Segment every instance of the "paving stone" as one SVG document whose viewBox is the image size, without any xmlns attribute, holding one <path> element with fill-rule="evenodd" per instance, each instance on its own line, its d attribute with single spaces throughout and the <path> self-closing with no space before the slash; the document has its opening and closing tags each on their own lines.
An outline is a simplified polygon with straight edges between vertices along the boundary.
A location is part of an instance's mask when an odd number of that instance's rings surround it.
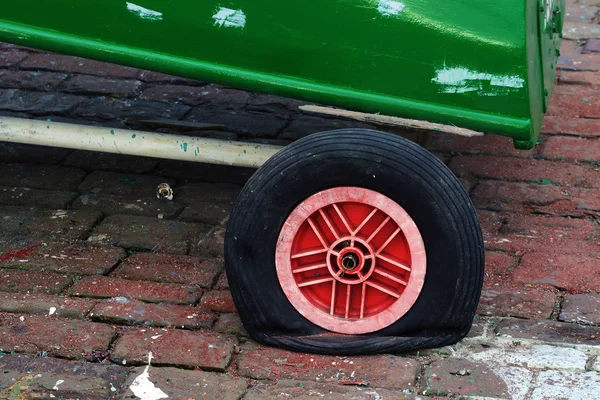
<svg viewBox="0 0 600 400">
<path fill-rule="evenodd" d="M 593 7 L 585 1 L 580 3 L 578 1 L 573 4 L 569 4 L 572 2 L 567 2 L 566 6 L 565 21 L 580 22 L 591 22 L 595 17 L 598 11 L 598 7 Z"/>
<path fill-rule="evenodd" d="M 162 392 L 171 399 L 193 399 L 238 400 L 245 394 L 247 385 L 246 380 L 233 377 L 229 375 L 200 371 L 190 371 L 167 367 L 163 368 L 147 367 L 139 367 L 134 370 L 124 386 L 123 398 L 138 398 L 142 391 L 149 386 L 147 382 L 151 382 L 155 388 L 149 396 Z"/>
<path fill-rule="evenodd" d="M 596 72 L 588 71 L 561 71 L 557 76 L 559 83 L 563 84 L 567 84 L 596 87 L 600 86 L 600 77 Z"/>
<path fill-rule="evenodd" d="M 526 159 L 511 160 L 504 157 L 484 156 L 455 156 L 448 165 L 459 177 L 468 178 L 474 177 L 484 179 L 505 180 L 521 182 L 548 182 L 553 185 L 566 186 L 600 187 L 600 171 L 591 165 L 580 165 L 564 162 L 559 163 L 550 161 Z"/>
<path fill-rule="evenodd" d="M 68 93 L 90 95 L 104 95 L 112 97 L 133 97 L 141 90 L 142 82 L 135 80 L 114 79 L 85 75 L 75 75 L 61 85 L 61 91 Z"/>
<path fill-rule="evenodd" d="M 216 203 L 196 202 L 184 208 L 178 218 L 180 220 L 198 222 L 214 225 L 223 223 L 228 218 L 234 203 Z"/>
<path fill-rule="evenodd" d="M 487 155 L 529 158 L 535 153 L 531 150 L 521 150 L 515 149 L 512 139 L 505 137 L 491 135 L 487 135 L 475 137 L 464 137 L 456 135 L 443 133 L 436 133 L 432 135 L 428 148 L 431 151 L 447 153 Z"/>
<path fill-rule="evenodd" d="M 15 49 L 4 50 L 0 55 L 0 67 L 9 67 L 13 66 L 17 64 L 27 57 L 29 53 Z"/>
<path fill-rule="evenodd" d="M 485 362 L 487 364 L 494 367 L 498 365 L 502 366 L 519 367 L 537 369 L 554 369 L 578 371 L 584 371 L 588 358 L 584 352 L 570 347 L 560 347 L 543 344 L 537 345 L 524 345 L 516 341 L 511 344 L 499 347 L 484 348 L 482 351 L 467 354 L 466 357 L 473 361 Z"/>
<path fill-rule="evenodd" d="M 291 124 L 285 128 L 281 135 L 281 138 L 291 140 L 296 140 L 315 133 L 333 130 L 350 128 L 355 129 L 376 129 L 373 125 L 363 123 L 352 120 L 337 119 L 329 118 L 323 118 L 315 116 L 305 115 L 300 115 L 292 120 Z"/>
<path fill-rule="evenodd" d="M 0 278 L 1 276 L 0 291 L 6 292 L 44 294 L 58 294 L 72 283 L 72 277 L 49 272 L 44 272 L 26 271 L 15 269 L 0 269 Z"/>
<path fill-rule="evenodd" d="M 535 339 L 546 342 L 559 343 L 585 344 L 595 346 L 600 345 L 600 328 L 584 326 L 577 324 L 573 324 L 562 322 L 543 320 L 512 320 L 508 319 L 502 321 L 496 328 L 497 334 L 517 338 Z"/>
<path fill-rule="evenodd" d="M 219 276 L 218 280 L 217 281 L 214 286 L 214 289 L 229 289 L 229 286 L 226 273 L 224 270 Z"/>
<path fill-rule="evenodd" d="M 600 162 L 600 141 L 582 138 L 568 137 L 549 137 L 542 145 L 541 150 L 541 154 L 544 158 L 555 159 L 562 159 L 560 158 L 584 161 L 596 162 Z M 600 105 L 600 97 L 598 102 Z"/>
<path fill-rule="evenodd" d="M 199 240 L 192 242 L 190 250 L 190 255 L 212 258 L 224 258 L 224 242 L 225 228 L 221 226 L 216 226 L 209 233 L 199 238 Z"/>
<path fill-rule="evenodd" d="M 210 100 L 202 93 L 207 93 L 207 89 L 204 87 L 177 85 L 171 85 L 167 84 L 148 88 L 144 90 L 140 97 L 141 100 L 166 102 L 170 104 L 179 103 L 195 106 L 205 103 Z"/>
<path fill-rule="evenodd" d="M 501 398 L 509 399 L 508 387 L 504 381 L 494 374 L 493 370 L 480 363 L 475 363 L 465 359 L 452 357 L 435 361 L 425 369 L 425 384 L 427 388 L 427 392 L 438 396 L 443 395 L 475 396 Z"/>
<path fill-rule="evenodd" d="M 117 364 L 128 365 L 143 365 L 148 363 L 148 353 L 152 351 L 152 364 L 159 366 L 174 366 L 192 368 L 199 368 L 209 371 L 225 371 L 231 361 L 234 345 L 236 341 L 233 337 L 208 331 L 189 331 L 188 330 L 164 329 L 147 329 L 127 332 L 120 338 L 116 342 L 111 353 L 111 360 Z"/>
<path fill-rule="evenodd" d="M 46 164 L 47 165 L 57 164 L 67 156 L 73 150 L 54 147 L 31 145 L 16 143 L 0 142 L 0 159 L 2 163 Z"/>
<path fill-rule="evenodd" d="M 592 400 L 598 398 L 598 387 L 600 387 L 600 375 L 596 372 L 579 373 L 563 371 L 548 370 L 540 372 L 535 381 L 534 389 L 531 395 L 532 400 L 556 399 L 575 400 Z"/>
<path fill-rule="evenodd" d="M 115 334 L 110 326 L 72 319 L 63 319 L 50 316 L 27 315 L 21 316 L 14 314 L 0 314 L 0 348 L 7 352 L 12 352 L 34 354 L 41 352 L 50 356 L 71 359 L 83 359 L 89 353 L 93 351 L 106 351 L 114 338 Z"/>
<path fill-rule="evenodd" d="M 287 119 L 277 114 L 250 112 L 241 110 L 235 111 L 221 108 L 215 109 L 200 106 L 194 109 L 185 117 L 185 121 L 196 122 L 221 124 L 226 125 L 227 130 L 244 136 L 253 137 L 276 137 L 279 133 L 288 123 Z"/>
<path fill-rule="evenodd" d="M 89 276 L 81 279 L 70 289 L 70 293 L 76 296 L 98 298 L 122 297 L 131 298 L 153 303 L 160 302 L 179 304 L 194 304 L 200 297 L 202 292 L 197 286 L 150 282 L 144 281 L 134 281 L 110 277 L 100 276 Z"/>
<path fill-rule="evenodd" d="M 191 243 L 205 236 L 210 228 L 204 224 L 163 220 L 142 216 L 120 215 L 108 216 L 95 230 L 94 235 L 88 240 L 128 248 L 145 249 L 160 253 L 186 254 Z"/>
<path fill-rule="evenodd" d="M 10 267 L 28 270 L 50 271 L 65 274 L 90 275 L 105 274 L 115 266 L 126 255 L 124 250 L 118 247 L 104 246 L 87 242 L 50 242 L 31 241 L 25 242 L 20 241 L 6 244 L 0 244 L 0 267 Z"/>
<path fill-rule="evenodd" d="M 545 134 L 573 135 L 587 137 L 600 137 L 600 128 L 597 121 L 593 119 L 571 118 L 567 118 L 551 116 L 546 116 L 543 123 L 542 132 Z"/>
<path fill-rule="evenodd" d="M 51 315 L 64 318 L 85 319 L 88 313 L 94 306 L 96 301 L 92 300 L 37 294 L 22 294 L 0 293 L 0 312 L 6 312 L 20 314 L 30 314 Z"/>
<path fill-rule="evenodd" d="M 582 51 L 582 53 L 596 53 L 600 52 L 600 39 L 589 39 L 586 43 L 585 47 Z"/>
<path fill-rule="evenodd" d="M 232 313 L 236 312 L 236 308 L 229 290 L 213 290 L 208 292 L 207 292 L 202 296 L 200 304 L 201 308 L 214 311 L 221 312 Z"/>
<path fill-rule="evenodd" d="M 63 191 L 52 191 L 29 188 L 25 187 L 0 186 L 0 205 L 34 207 L 54 209 L 62 209 L 67 207 L 79 194 L 75 192 Z"/>
<path fill-rule="evenodd" d="M 175 182 L 172 180 L 157 176 L 131 174 L 102 171 L 94 171 L 86 177 L 86 178 L 79 186 L 78 190 L 83 193 L 104 194 L 110 194 L 124 196 L 136 196 L 143 200 L 147 200 L 156 199 L 156 189 L 159 184 L 164 183 L 174 186 Z"/>
<path fill-rule="evenodd" d="M 549 318 L 553 312 L 556 296 L 554 293 L 528 288 L 505 287 L 498 290 L 484 290 L 481 296 L 477 312 L 478 314 L 492 316 L 503 316 L 525 318 Z"/>
<path fill-rule="evenodd" d="M 485 258 L 484 281 L 484 289 L 496 290 L 500 287 L 504 287 L 510 278 L 511 272 L 518 263 L 518 261 L 513 257 L 506 253 L 501 252 L 485 251 Z"/>
<path fill-rule="evenodd" d="M 46 357 L 32 357 L 21 355 L 10 355 L 6 354 L 0 357 L 0 369 L 4 372 L 0 379 L 0 398 L 19 399 L 79 398 L 89 400 L 115 399 L 117 388 L 125 381 L 127 374 L 127 368 L 111 365 L 98 365 L 87 363 L 70 361 Z"/>
<path fill-rule="evenodd" d="M 190 183 L 182 186 L 178 186 L 175 188 L 177 197 L 176 201 L 186 204 L 192 204 L 198 202 L 220 203 L 221 202 L 231 202 L 235 200 L 241 191 L 242 186 L 228 183 L 210 183 L 202 182 L 200 183 Z"/>
<path fill-rule="evenodd" d="M 45 166 L 21 164 L 0 164 L 0 185 L 11 186 L 29 187 L 31 188 L 64 191 L 75 191 L 87 173 L 82 170 L 74 168 L 58 166 Z"/>
<path fill-rule="evenodd" d="M 115 271 L 113 275 L 117 277 L 133 280 L 140 280 L 160 282 L 180 283 L 197 285 L 204 288 L 208 288 L 212 286 L 219 272 L 223 269 L 223 260 L 205 259 L 195 257 L 180 255 L 172 255 L 148 253 L 136 253 L 127 258 Z"/>
<path fill-rule="evenodd" d="M 257 93 L 253 93 L 246 106 L 247 109 L 252 111 L 276 113 L 284 113 L 288 112 L 297 113 L 302 111 L 298 107 L 308 104 L 307 102 L 289 98 L 266 94 Z"/>
<path fill-rule="evenodd" d="M 138 100 L 133 100 L 115 99 L 107 97 L 94 97 L 81 104 L 73 113 L 78 117 L 90 118 L 96 120 L 122 120 L 126 121 L 130 120 L 151 119 L 179 120 L 190 110 L 189 106 L 178 104 L 167 104 L 156 102 L 150 102 Z"/>
<path fill-rule="evenodd" d="M 415 380 L 420 373 L 420 365 L 417 360 L 389 355 L 383 355 L 367 357 L 345 357 L 327 356 L 298 353 L 256 345 L 252 343 L 242 346 L 242 350 L 237 359 L 239 374 L 256 379 L 299 379 L 323 382 L 357 381 L 367 383 L 371 387 L 379 387 L 405 389 L 413 389 Z"/>
<path fill-rule="evenodd" d="M 31 92 L 23 91 L 15 89 L 0 89 L 0 110 L 5 110 L 19 112 L 25 112 L 37 115 L 43 115 L 62 114 L 74 108 L 84 101 L 84 97 L 67 94 L 57 93 Z"/>
<path fill-rule="evenodd" d="M 324 398 L 334 400 L 375 400 L 416 399 L 420 398 L 402 392 L 386 389 L 348 385 L 330 384 L 306 381 L 282 379 L 275 383 L 267 382 L 259 382 L 251 387 L 243 400 L 282 399 L 287 399 L 310 400 L 314 398 Z"/>
<path fill-rule="evenodd" d="M 248 333 L 244 327 L 237 313 L 225 313 L 220 315 L 214 327 L 216 332 L 229 334 L 234 335 L 238 337 L 245 338 L 249 337 Z"/>
<path fill-rule="evenodd" d="M 52 91 L 69 76 L 63 73 L 29 71 L 18 71 L 2 70 L 0 73 L 0 87 L 5 88 L 38 91 Z"/>
<path fill-rule="evenodd" d="M 88 171 L 93 171 L 102 170 L 116 172 L 121 172 L 139 174 L 147 173 L 153 170 L 158 164 L 159 160 L 154 158 L 134 156 L 110 153 L 76 150 L 71 153 L 63 162 L 63 165 L 75 167 Z"/>
<path fill-rule="evenodd" d="M 225 166 L 213 164 L 208 164 L 189 162 L 170 160 L 165 160 L 160 163 L 154 174 L 170 178 L 183 179 L 187 179 L 204 182 L 221 182 L 239 184 L 244 184 L 252 175 L 257 169 Z"/>
<path fill-rule="evenodd" d="M 491 240 L 496 240 L 499 230 L 502 226 L 506 219 L 506 215 L 495 212 L 484 210 L 476 210 L 482 231 L 484 242 L 487 246 Z"/>
<path fill-rule="evenodd" d="M 47 70 L 71 73 L 77 73 L 88 74 L 118 78 L 136 78 L 140 70 L 136 69 L 87 59 L 52 53 L 41 53 L 30 56 L 25 62 L 21 63 L 20 68 L 24 69 Z"/>
<path fill-rule="evenodd" d="M 228 88 L 215 84 L 210 84 L 203 87 L 201 94 L 203 102 L 207 105 L 202 109 L 225 110 L 239 110 L 244 109 L 251 96 L 251 92 Z"/>
<path fill-rule="evenodd" d="M 180 84 L 197 86 L 201 86 L 206 84 L 205 82 L 166 74 L 150 71 L 142 70 L 144 71 L 140 71 L 138 78 L 139 79 L 145 82 L 152 83 L 159 83 Z"/>
<path fill-rule="evenodd" d="M 567 40 L 562 42 L 560 50 L 561 54 L 557 63 L 557 70 L 586 71 L 600 71 L 600 61 L 595 53 L 583 52 L 584 48 L 582 43 L 578 41 L 569 41 Z"/>
<path fill-rule="evenodd" d="M 179 215 L 185 206 L 176 202 L 170 201 L 165 199 L 149 198 L 146 195 L 142 200 L 137 196 L 122 196 L 101 193 L 97 194 L 86 194 L 79 197 L 72 203 L 72 208 L 77 209 L 87 209 L 100 211 L 105 215 L 125 214 L 142 216 L 157 217 L 161 219 L 172 219 Z M 202 222 L 199 217 L 198 221 Z"/>
<path fill-rule="evenodd" d="M 568 40 L 578 40 L 592 38 L 600 39 L 600 27 L 596 24 L 577 22 L 569 21 L 565 21 L 563 29 L 563 37 Z"/>
<path fill-rule="evenodd" d="M 561 321 L 571 322 L 583 324 L 595 324 L 600 325 L 600 293 L 591 293 L 587 294 L 571 295 L 567 294 L 564 299 L 559 317 Z"/>
<path fill-rule="evenodd" d="M 216 314 L 192 307 L 167 304 L 151 304 L 129 299 L 125 297 L 119 297 L 106 300 L 101 302 L 96 305 L 90 315 L 93 321 L 115 324 L 136 325 L 145 325 L 153 327 L 174 327 L 192 329 L 207 328 L 211 328 L 217 317 Z"/>
</svg>

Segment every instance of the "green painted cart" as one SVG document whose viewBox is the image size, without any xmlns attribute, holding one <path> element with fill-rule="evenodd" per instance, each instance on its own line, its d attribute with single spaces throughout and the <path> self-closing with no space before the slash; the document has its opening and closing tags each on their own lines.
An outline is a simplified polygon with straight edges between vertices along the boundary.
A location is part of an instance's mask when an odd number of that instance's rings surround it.
<svg viewBox="0 0 600 400">
<path fill-rule="evenodd" d="M 227 273 L 236 305 L 249 334 L 262 343 L 306 351 L 345 354 L 397 351 L 444 345 L 461 339 L 469 330 L 480 294 L 483 272 L 483 245 L 476 213 L 464 189 L 448 169 L 426 150 L 397 136 L 369 130 L 347 130 L 314 134 L 282 149 L 272 146 L 145 133 L 146 140 L 133 143 L 131 131 L 84 127 L 0 117 L 0 140 L 247 166 L 261 166 L 243 190 L 230 217 L 225 242 Z M 5 3 L 0 11 L 0 40 L 59 52 L 306 100 L 338 107 L 321 112 L 386 119 L 453 132 L 482 132 L 510 136 L 517 148 L 531 149 L 537 139 L 554 77 L 561 36 L 564 0 L 447 1 L 443 0 L 348 0 L 342 1 L 188 0 L 23 0 Z"/>
</svg>

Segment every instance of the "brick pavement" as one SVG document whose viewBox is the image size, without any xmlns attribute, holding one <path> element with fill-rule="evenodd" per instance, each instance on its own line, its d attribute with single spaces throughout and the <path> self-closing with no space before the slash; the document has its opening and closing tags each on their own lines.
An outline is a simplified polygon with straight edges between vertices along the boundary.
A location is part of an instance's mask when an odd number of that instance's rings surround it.
<svg viewBox="0 0 600 400">
<path fill-rule="evenodd" d="M 135 157 L 0 143 L 0 370 L 0 398 L 134 398 L 149 378 L 154 391 L 175 398 L 245 399 L 326 397 L 340 399 L 458 398 L 468 396 L 497 399 L 596 398 L 600 390 L 600 105 L 600 48 L 598 4 L 590 0 L 572 1 L 569 5 L 558 78 L 542 136 L 533 151 L 515 151 L 509 139 L 493 136 L 469 139 L 448 135 L 435 134 L 429 146 L 463 181 L 477 207 L 484 233 L 487 260 L 484 288 L 477 318 L 469 337 L 456 346 L 408 354 L 367 357 L 337 357 L 301 354 L 259 346 L 249 340 L 231 301 L 222 261 L 223 225 L 233 201 L 253 170 Z M 345 120 L 298 113 L 299 101 L 242 91 L 166 75 L 0 44 L 0 114 L 119 127 L 144 128 L 147 120 L 162 119 L 226 124 L 227 130 L 201 131 L 189 125 L 158 129 L 201 136 L 284 144 L 313 132 L 344 127 L 371 127 Z M 173 202 L 154 198 L 155 187 L 166 181 L 176 190 Z"/>
</svg>

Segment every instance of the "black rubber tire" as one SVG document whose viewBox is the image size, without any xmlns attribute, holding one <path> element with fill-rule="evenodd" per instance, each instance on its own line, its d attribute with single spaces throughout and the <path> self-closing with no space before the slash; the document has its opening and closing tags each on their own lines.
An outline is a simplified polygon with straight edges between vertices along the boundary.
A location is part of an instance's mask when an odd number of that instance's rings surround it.
<svg viewBox="0 0 600 400">
<path fill-rule="evenodd" d="M 476 212 L 464 188 L 450 170 L 430 152 L 401 137 L 376 131 L 354 129 L 325 132 L 306 137 L 286 147 L 261 167 L 250 179 L 238 197 L 228 223 L 225 241 L 225 261 L 230 289 L 244 325 L 252 338 L 261 343 L 300 351 L 343 355 L 406 351 L 452 344 L 463 338 L 470 329 L 480 295 L 483 278 L 484 260 L 483 240 Z M 323 334 L 329 332 L 305 319 L 288 301 L 279 283 L 275 268 L 276 243 L 284 221 L 299 203 L 316 192 L 339 186 L 358 186 L 377 191 L 394 200 L 406 210 L 418 227 L 425 243 L 427 259 L 426 279 L 420 295 L 413 307 L 399 320 L 380 331 L 363 335 Z"/>
</svg>

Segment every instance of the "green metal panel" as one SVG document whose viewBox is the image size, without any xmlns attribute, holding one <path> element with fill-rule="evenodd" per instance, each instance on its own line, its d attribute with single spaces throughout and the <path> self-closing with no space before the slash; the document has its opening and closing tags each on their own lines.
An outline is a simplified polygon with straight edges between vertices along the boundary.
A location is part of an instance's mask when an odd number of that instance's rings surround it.
<svg viewBox="0 0 600 400">
<path fill-rule="evenodd" d="M 20 0 L 5 2 L 0 10 L 0 40 L 221 83 L 232 86 L 284 95 L 356 110 L 440 122 L 513 137 L 518 147 L 531 147 L 540 129 L 545 91 L 552 80 L 554 69 L 544 68 L 546 44 L 540 37 L 549 30 L 539 25 L 548 15 L 536 1 L 564 10 L 564 0 L 504 0 L 492 1 L 470 0 L 455 1 L 439 0 L 289 0 L 283 1 L 261 0 L 130 0 Z M 550 13 L 551 25 L 555 20 L 554 14 Z"/>
</svg>

